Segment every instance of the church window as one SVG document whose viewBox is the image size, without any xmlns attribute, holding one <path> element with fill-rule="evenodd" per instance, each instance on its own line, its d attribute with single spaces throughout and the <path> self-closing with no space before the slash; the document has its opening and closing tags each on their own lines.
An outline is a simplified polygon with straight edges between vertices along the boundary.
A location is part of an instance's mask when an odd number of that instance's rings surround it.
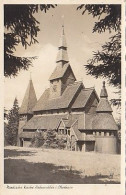
<svg viewBox="0 0 126 195">
<path fill-rule="evenodd" d="M 68 130 L 68 135 L 70 135 L 70 130 Z"/>
</svg>

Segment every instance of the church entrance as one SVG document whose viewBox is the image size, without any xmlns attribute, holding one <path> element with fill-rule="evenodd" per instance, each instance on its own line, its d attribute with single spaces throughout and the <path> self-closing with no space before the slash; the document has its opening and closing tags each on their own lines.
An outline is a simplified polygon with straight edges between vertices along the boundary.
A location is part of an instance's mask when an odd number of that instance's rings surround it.
<svg viewBox="0 0 126 195">
<path fill-rule="evenodd" d="M 21 137 L 20 140 L 20 147 L 23 147 L 23 141 Z"/>
</svg>

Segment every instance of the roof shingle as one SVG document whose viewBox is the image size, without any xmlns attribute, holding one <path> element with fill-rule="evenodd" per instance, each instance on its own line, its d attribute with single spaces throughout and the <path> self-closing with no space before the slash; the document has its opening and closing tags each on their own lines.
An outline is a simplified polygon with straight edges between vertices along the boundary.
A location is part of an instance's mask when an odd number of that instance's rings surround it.
<svg viewBox="0 0 126 195">
<path fill-rule="evenodd" d="M 59 62 L 51 75 L 49 79 L 50 81 L 55 79 L 62 78 L 64 75 L 69 66 L 70 66 L 69 63 L 65 63 L 63 66 L 62 62 Z"/>
<path fill-rule="evenodd" d="M 94 117 L 92 123 L 92 129 L 99 130 L 118 130 L 118 128 L 114 119 L 111 113 L 97 113 Z"/>
<path fill-rule="evenodd" d="M 96 112 L 112 112 L 112 109 L 108 101 L 109 100 L 105 98 L 101 98 L 96 109 Z"/>
<path fill-rule="evenodd" d="M 60 115 L 55 115 L 41 116 L 37 116 L 37 115 L 32 117 L 23 127 L 23 129 L 37 129 L 35 130 L 39 129 L 43 129 L 41 130 L 48 129 L 56 129 L 59 123 L 62 118 L 67 118 L 67 115 L 63 114 L 65 115 L 62 115 L 58 114 Z"/>
<path fill-rule="evenodd" d="M 80 92 L 72 106 L 72 108 L 84 108 L 86 104 L 89 99 L 89 98 L 92 93 L 94 89 L 90 88 L 88 89 L 84 88 L 86 89 L 82 89 L 81 92 Z"/>
<path fill-rule="evenodd" d="M 32 113 L 32 109 L 35 105 L 37 101 L 37 100 L 34 88 L 32 81 L 31 79 L 29 82 L 29 84 L 26 91 L 22 104 L 19 110 L 19 114 L 29 114 L 27 113 L 31 114 Z"/>
<path fill-rule="evenodd" d="M 61 97 L 54 99 L 49 99 L 49 97 L 50 89 L 46 89 L 42 96 L 40 98 L 37 103 L 33 109 L 33 111 L 34 111 L 51 110 L 64 108 L 68 108 L 71 102 L 75 95 L 82 86 L 82 83 L 80 82 L 76 82 L 73 84 L 71 84 L 67 86 Z"/>
</svg>

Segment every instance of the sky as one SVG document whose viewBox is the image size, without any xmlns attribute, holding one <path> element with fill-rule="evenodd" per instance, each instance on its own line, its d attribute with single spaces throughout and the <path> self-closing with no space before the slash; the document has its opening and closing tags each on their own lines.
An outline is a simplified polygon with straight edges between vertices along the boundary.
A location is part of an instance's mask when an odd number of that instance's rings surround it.
<svg viewBox="0 0 126 195">
<path fill-rule="evenodd" d="M 86 65 L 88 59 L 92 58 L 93 52 L 101 49 L 101 45 L 107 41 L 110 36 L 109 32 L 104 33 L 100 34 L 96 33 L 92 33 L 93 26 L 97 19 L 86 13 L 83 16 L 81 10 L 76 11 L 77 5 L 59 5 L 54 9 L 50 9 L 47 13 L 41 12 L 35 14 L 36 19 L 40 22 L 40 31 L 38 34 L 37 39 L 39 43 L 31 46 L 26 49 L 20 45 L 16 48 L 15 55 L 25 57 L 37 56 L 37 59 L 33 61 L 33 66 L 27 71 L 23 70 L 19 72 L 18 76 L 14 78 L 4 78 L 4 103 L 6 109 L 10 109 L 13 105 L 15 97 L 17 97 L 20 107 L 30 78 L 30 72 L 37 97 L 38 100 L 45 89 L 49 87 L 49 83 L 48 79 L 56 66 L 56 60 L 59 42 L 62 28 L 62 24 L 64 23 L 66 39 L 67 41 L 69 61 L 71 66 L 78 81 L 83 81 L 85 88 L 94 86 L 99 97 L 103 80 L 106 81 L 106 87 L 108 91 L 108 99 L 115 98 L 117 97 L 117 94 L 113 93 L 117 90 L 113 87 L 109 86 L 106 80 L 104 79 L 96 79 L 91 76 L 86 74 L 86 71 L 84 65 Z M 113 113 L 114 117 L 118 118 L 117 110 L 114 107 Z"/>
</svg>

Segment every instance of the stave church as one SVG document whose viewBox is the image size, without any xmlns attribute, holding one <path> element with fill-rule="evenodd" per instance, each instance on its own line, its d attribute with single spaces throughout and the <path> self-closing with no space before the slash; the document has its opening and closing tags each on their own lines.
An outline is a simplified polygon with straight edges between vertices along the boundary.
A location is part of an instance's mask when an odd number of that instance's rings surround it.
<svg viewBox="0 0 126 195">
<path fill-rule="evenodd" d="M 50 87 L 44 91 L 39 100 L 37 100 L 33 84 L 32 79 L 30 79 L 29 84 L 25 93 L 23 101 L 19 111 L 20 118 L 19 122 L 18 137 L 18 145 L 22 147 L 30 147 L 31 140 L 34 136 L 37 130 L 44 131 L 50 129 L 52 129 L 56 131 L 58 135 L 64 136 L 66 139 L 66 148 L 73 151 L 90 152 L 110 153 L 117 154 L 117 134 L 118 128 L 112 114 L 112 109 L 109 103 L 107 91 L 104 80 L 99 98 L 94 88 L 86 88 L 82 82 L 77 81 L 73 71 L 70 64 L 67 51 L 67 45 L 64 30 L 64 26 L 62 26 L 62 32 L 60 41 L 58 49 L 58 53 L 56 61 L 56 66 L 49 79 Z"/>
</svg>

